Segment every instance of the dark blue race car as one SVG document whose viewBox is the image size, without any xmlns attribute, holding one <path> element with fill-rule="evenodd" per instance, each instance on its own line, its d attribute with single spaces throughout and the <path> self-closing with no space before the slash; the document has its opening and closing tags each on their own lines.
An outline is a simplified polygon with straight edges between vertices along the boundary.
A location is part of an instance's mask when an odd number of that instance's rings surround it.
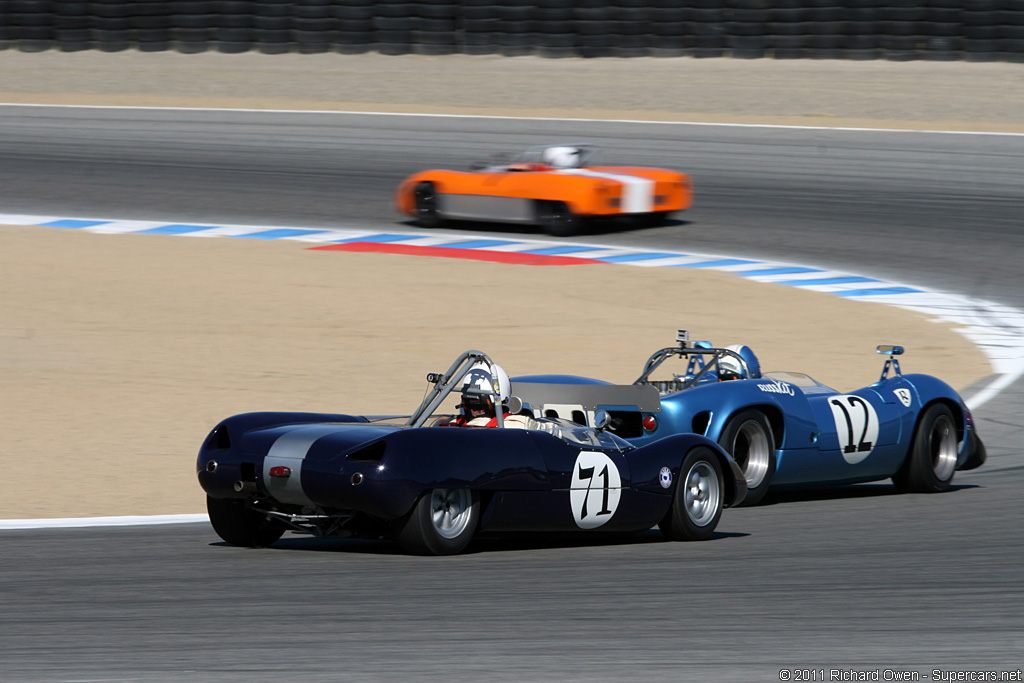
<svg viewBox="0 0 1024 683">
<path fill-rule="evenodd" d="M 671 540 L 702 540 L 712 535 L 724 507 L 739 503 L 746 494 L 745 477 L 735 461 L 715 441 L 696 434 L 678 434 L 643 445 L 631 443 L 605 429 L 610 417 L 598 411 L 592 415 L 593 428 L 562 419 L 524 416 L 521 401 L 509 394 L 508 375 L 480 351 L 467 351 L 444 373 L 430 373 L 428 395 L 412 416 L 381 418 L 336 414 L 260 412 L 233 416 L 218 424 L 204 441 L 196 461 L 199 482 L 207 494 L 209 516 L 214 530 L 227 544 L 265 547 L 289 531 L 324 537 L 395 537 L 408 552 L 445 555 L 463 550 L 476 533 L 523 532 L 638 532 L 658 525 Z M 435 414 L 451 393 L 461 393 L 461 414 Z M 638 388 L 624 387 L 624 400 L 630 400 Z"/>
<path fill-rule="evenodd" d="M 599 409 L 611 415 L 608 430 L 640 447 L 656 443 L 665 436 L 687 433 L 703 435 L 724 447 L 743 469 L 749 490 L 743 505 L 757 504 L 771 488 L 844 484 L 891 479 L 900 490 L 911 492 L 936 492 L 948 489 L 956 471 L 976 468 L 986 460 L 985 447 L 976 432 L 971 412 L 956 391 L 936 377 L 920 374 L 902 374 L 898 359 L 903 347 L 879 345 L 878 352 L 887 356 L 879 381 L 847 393 L 838 392 L 799 372 L 761 372 L 756 356 L 747 346 L 716 348 L 707 342 L 690 342 L 685 330 L 677 334 L 678 346 L 661 349 L 649 358 L 639 378 L 630 387 L 647 392 L 625 401 L 611 393 L 616 384 L 559 374 L 513 378 L 513 392 L 537 415 L 556 416 L 587 424 Z M 664 362 L 675 357 L 682 363 L 676 372 L 665 374 Z"/>
</svg>

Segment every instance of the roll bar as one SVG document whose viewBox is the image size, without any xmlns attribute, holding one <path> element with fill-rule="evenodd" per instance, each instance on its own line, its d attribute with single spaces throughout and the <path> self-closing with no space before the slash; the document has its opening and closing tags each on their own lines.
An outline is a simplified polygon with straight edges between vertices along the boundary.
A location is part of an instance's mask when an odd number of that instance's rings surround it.
<svg viewBox="0 0 1024 683">
<path fill-rule="evenodd" d="M 460 355 L 444 374 L 428 373 L 427 381 L 433 383 L 425 398 L 405 423 L 405 427 L 421 427 L 453 390 L 460 386 L 465 376 L 474 365 L 479 362 L 485 362 L 491 370 L 491 387 L 498 387 L 498 379 L 493 370 L 494 364 L 487 354 L 476 350 L 467 350 Z M 497 428 L 504 427 L 503 413 L 500 396 L 495 396 Z M 497 394 L 492 390 L 491 395 Z"/>
</svg>

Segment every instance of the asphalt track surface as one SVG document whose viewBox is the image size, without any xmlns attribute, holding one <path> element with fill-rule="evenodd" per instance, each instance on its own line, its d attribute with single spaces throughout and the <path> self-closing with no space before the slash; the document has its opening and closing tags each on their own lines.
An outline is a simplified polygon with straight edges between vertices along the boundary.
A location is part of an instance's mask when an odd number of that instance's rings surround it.
<svg viewBox="0 0 1024 683">
<path fill-rule="evenodd" d="M 650 680 L 767 681 L 833 678 L 832 670 L 877 673 L 882 681 L 911 673 L 952 681 L 951 672 L 1015 672 L 1024 666 L 1024 531 L 1021 526 L 1024 383 L 1017 381 L 975 414 L 990 454 L 985 468 L 956 475 L 954 490 L 940 495 L 896 495 L 888 483 L 772 497 L 761 507 L 727 511 L 712 541 L 693 544 L 667 543 L 654 530 L 633 539 L 590 542 L 524 539 L 478 542 L 466 555 L 444 558 L 405 557 L 388 543 L 287 538 L 268 550 L 227 547 L 204 525 L 0 531 L 2 681 Z M 671 226 L 646 231 L 604 231 L 583 238 L 604 243 L 759 257 L 838 268 L 1024 307 L 1024 137 L 680 125 L 323 114 L 7 108 L 0 119 L 0 205 L 6 213 L 288 226 L 410 229 L 388 206 L 392 190 L 406 174 L 427 167 L 463 167 L 489 153 L 568 139 L 592 141 L 604 147 L 604 162 L 669 166 L 694 172 L 698 205 Z M 492 230 L 492 234 L 533 234 L 527 229 Z"/>
</svg>

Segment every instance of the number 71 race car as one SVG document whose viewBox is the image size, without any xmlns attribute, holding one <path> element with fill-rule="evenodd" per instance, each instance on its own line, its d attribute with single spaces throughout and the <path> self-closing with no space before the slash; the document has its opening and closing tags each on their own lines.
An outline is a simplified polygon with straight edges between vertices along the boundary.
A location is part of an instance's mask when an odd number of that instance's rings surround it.
<svg viewBox="0 0 1024 683">
<path fill-rule="evenodd" d="M 587 424 L 596 410 L 606 410 L 611 417 L 608 430 L 642 448 L 668 435 L 691 433 L 703 435 L 721 445 L 742 467 L 749 490 L 742 505 L 756 505 L 771 488 L 800 487 L 867 482 L 891 478 L 898 490 L 910 492 L 938 492 L 948 489 L 956 470 L 974 469 L 985 462 L 986 452 L 968 407 L 954 389 L 934 376 L 902 373 L 896 356 L 903 354 L 902 346 L 879 346 L 877 351 L 887 357 L 879 381 L 843 394 L 799 372 L 762 372 L 755 354 L 747 346 L 714 347 L 708 342 L 690 342 L 686 331 L 677 333 L 678 346 L 661 349 L 649 357 L 639 378 L 630 386 L 645 387 L 655 395 L 645 404 L 615 405 L 601 397 L 608 392 L 608 382 L 556 374 L 514 378 L 511 389 L 535 414 L 568 418 Z M 681 371 L 655 377 L 665 361 L 674 357 L 684 362 Z"/>
<path fill-rule="evenodd" d="M 220 422 L 203 442 L 197 461 L 198 481 L 207 494 L 209 516 L 214 530 L 227 544 L 266 547 L 288 531 L 330 537 L 395 538 L 409 552 L 427 554 L 460 553 L 476 534 L 573 532 L 583 534 L 644 531 L 657 524 L 671 540 L 702 540 L 714 533 L 724 507 L 739 503 L 747 493 L 744 475 L 734 460 L 715 441 L 696 434 L 677 434 L 642 446 L 632 444 L 605 429 L 607 416 L 595 412 L 593 428 L 565 420 L 522 414 L 522 401 L 510 395 L 508 375 L 480 351 L 467 351 L 444 373 L 429 373 L 427 396 L 409 417 L 370 417 L 341 414 L 261 412 L 237 415 Z M 610 401 L 645 404 L 653 389 L 641 386 L 613 387 Z M 461 415 L 434 414 L 452 392 L 461 392 Z"/>
<path fill-rule="evenodd" d="M 551 236 L 573 235 L 585 220 L 607 218 L 627 218 L 644 225 L 659 225 L 673 212 L 692 206 L 692 183 L 688 174 L 657 168 L 612 166 L 590 167 L 589 162 L 597 149 L 588 143 L 533 147 L 509 163 L 475 164 L 469 172 L 436 169 L 416 173 L 402 183 L 394 196 L 398 211 L 416 218 L 423 227 L 434 227 L 447 220 L 468 220 L 538 224 Z"/>
</svg>

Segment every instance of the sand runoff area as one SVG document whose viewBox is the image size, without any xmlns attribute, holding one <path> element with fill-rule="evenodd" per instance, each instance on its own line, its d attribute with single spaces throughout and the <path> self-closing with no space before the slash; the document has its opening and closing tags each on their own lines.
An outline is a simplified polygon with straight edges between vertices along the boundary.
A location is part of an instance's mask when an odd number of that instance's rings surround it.
<svg viewBox="0 0 1024 683">
<path fill-rule="evenodd" d="M 758 352 L 764 369 L 801 370 L 842 391 L 874 381 L 882 366 L 873 346 L 887 341 L 906 345 L 905 369 L 938 375 L 960 389 L 992 373 L 988 360 L 951 326 L 905 310 L 690 269 L 650 269 L 616 265 L 528 266 L 408 256 L 315 251 L 300 242 L 210 239 L 155 235 L 105 235 L 40 227 L 0 226 L 0 453 L 6 477 L 0 519 L 198 513 L 205 511 L 203 493 L 195 482 L 194 458 L 204 436 L 222 417 L 255 409 L 368 413 L 407 412 L 417 405 L 426 387 L 425 372 L 445 370 L 461 350 L 481 348 L 514 375 L 556 371 L 630 383 L 651 351 L 672 344 L 679 325 L 719 344 L 746 342 Z M 1024 131 L 1019 64 L 778 62 L 770 60 L 549 60 L 518 58 L 100 53 L 24 53 L 0 51 L 0 102 L 444 112 L 975 130 Z M 480 312 L 501 300 L 501 315 L 491 320 L 453 315 L 450 301 Z M 515 90 L 518 109 L 499 107 L 509 90 Z M 517 297 L 506 297 L 503 283 L 516 283 Z"/>
</svg>

